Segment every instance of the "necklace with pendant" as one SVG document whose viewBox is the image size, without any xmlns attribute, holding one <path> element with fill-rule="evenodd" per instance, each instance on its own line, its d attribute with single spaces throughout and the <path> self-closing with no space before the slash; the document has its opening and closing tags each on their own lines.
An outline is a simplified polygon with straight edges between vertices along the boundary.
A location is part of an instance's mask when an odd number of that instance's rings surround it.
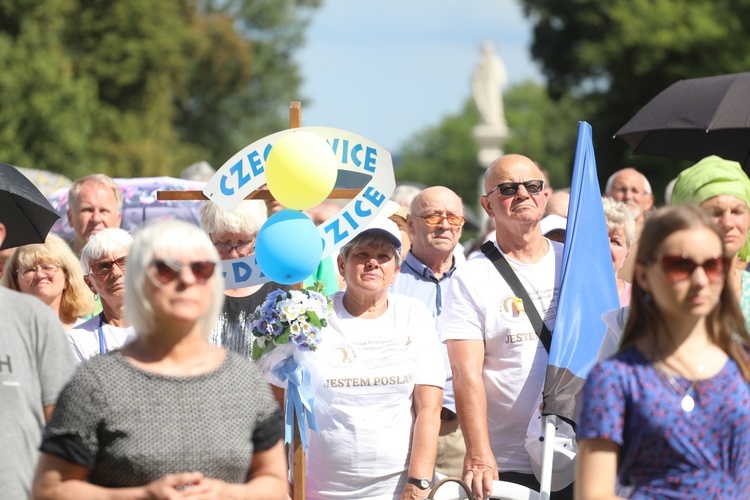
<svg viewBox="0 0 750 500">
<path fill-rule="evenodd" d="M 662 375 L 675 391 L 678 395 L 682 395 L 681 404 L 682 410 L 687 413 L 692 412 L 695 407 L 695 399 L 691 396 L 698 378 L 704 369 L 703 365 L 698 366 L 696 373 L 691 381 L 687 391 L 683 392 L 683 388 L 678 383 L 672 375 L 672 374 L 667 371 L 663 361 L 659 360 L 656 367 L 658 372 Z"/>
</svg>

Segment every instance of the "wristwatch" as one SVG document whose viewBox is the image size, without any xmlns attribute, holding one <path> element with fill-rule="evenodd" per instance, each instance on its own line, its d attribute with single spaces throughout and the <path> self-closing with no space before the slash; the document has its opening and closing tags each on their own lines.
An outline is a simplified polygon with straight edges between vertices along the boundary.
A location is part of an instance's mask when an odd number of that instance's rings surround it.
<svg viewBox="0 0 750 500">
<path fill-rule="evenodd" d="M 410 477 L 407 479 L 407 483 L 417 486 L 420 490 L 426 490 L 430 488 L 430 480 L 423 478 L 419 479 Z"/>
</svg>

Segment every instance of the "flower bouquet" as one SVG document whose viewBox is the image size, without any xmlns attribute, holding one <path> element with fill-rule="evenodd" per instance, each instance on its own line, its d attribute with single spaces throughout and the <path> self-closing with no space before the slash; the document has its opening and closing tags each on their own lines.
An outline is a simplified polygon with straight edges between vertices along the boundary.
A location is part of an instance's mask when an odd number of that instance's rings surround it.
<svg viewBox="0 0 750 500">
<path fill-rule="evenodd" d="M 305 351 L 315 351 L 321 340 L 321 329 L 327 326 L 327 319 L 330 314 L 331 302 L 321 292 L 324 284 L 319 281 L 309 288 L 289 291 L 275 290 L 269 294 L 263 304 L 254 311 L 252 322 L 252 332 L 255 338 L 253 344 L 252 359 L 257 361 L 278 347 L 282 347 L 285 357 L 292 355 L 290 347 Z"/>
<path fill-rule="evenodd" d="M 293 424 L 295 415 L 298 423 L 303 446 L 307 449 L 306 427 L 318 431 L 314 410 L 314 393 L 311 374 L 300 360 L 303 354 L 316 350 L 322 339 L 322 330 L 327 326 L 332 308 L 332 302 L 321 293 L 324 284 L 319 281 L 309 288 L 288 291 L 276 290 L 270 293 L 262 304 L 254 311 L 252 321 L 252 332 L 255 338 L 253 342 L 252 357 L 273 384 L 286 388 L 285 442 L 291 443 Z"/>
</svg>

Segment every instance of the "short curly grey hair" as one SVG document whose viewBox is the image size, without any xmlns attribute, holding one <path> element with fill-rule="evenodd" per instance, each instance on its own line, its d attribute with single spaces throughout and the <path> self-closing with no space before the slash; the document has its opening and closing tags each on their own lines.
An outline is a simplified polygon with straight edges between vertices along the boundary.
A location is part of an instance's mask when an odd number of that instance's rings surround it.
<svg viewBox="0 0 750 500">
<path fill-rule="evenodd" d="M 608 197 L 603 197 L 602 201 L 608 232 L 619 228 L 623 228 L 626 240 L 626 245 L 629 250 L 636 238 L 636 224 L 632 213 L 625 203 L 617 201 Z"/>
<path fill-rule="evenodd" d="M 215 202 L 209 200 L 202 203 L 200 210 L 200 226 L 207 233 L 231 233 L 251 236 L 256 235 L 267 219 L 267 210 L 264 202 L 259 200 L 243 200 L 236 205 L 231 212 L 227 212 L 220 208 Z"/>
</svg>

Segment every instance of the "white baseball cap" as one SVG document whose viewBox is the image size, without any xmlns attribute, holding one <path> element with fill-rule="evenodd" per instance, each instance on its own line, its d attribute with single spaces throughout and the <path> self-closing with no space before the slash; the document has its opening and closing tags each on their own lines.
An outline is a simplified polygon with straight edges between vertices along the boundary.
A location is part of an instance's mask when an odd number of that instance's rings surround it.
<svg viewBox="0 0 750 500">
<path fill-rule="evenodd" d="M 400 251 L 401 247 L 401 240 L 400 231 L 396 223 L 389 219 L 381 216 L 376 216 L 360 234 L 363 234 L 370 231 L 376 231 L 381 232 L 387 235 L 398 250 Z"/>
<path fill-rule="evenodd" d="M 548 214 L 541 219 L 540 223 L 542 234 L 543 236 L 554 230 L 566 230 L 567 222 L 567 218 L 560 216 L 556 214 Z"/>
</svg>

